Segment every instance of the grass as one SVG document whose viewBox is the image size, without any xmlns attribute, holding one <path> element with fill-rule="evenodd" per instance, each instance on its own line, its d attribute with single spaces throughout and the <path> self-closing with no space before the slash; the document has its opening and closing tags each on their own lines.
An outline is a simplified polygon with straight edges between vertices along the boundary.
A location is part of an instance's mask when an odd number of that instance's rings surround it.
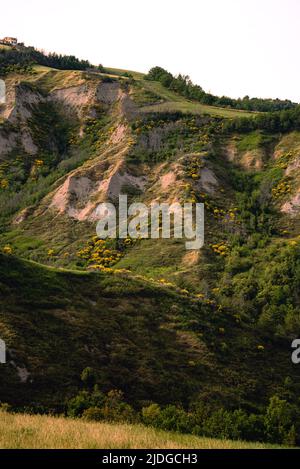
<svg viewBox="0 0 300 469">
<path fill-rule="evenodd" d="M 81 71 L 59 70 L 51 68 L 40 66 L 36 66 L 34 69 L 37 74 L 32 76 L 28 81 L 30 81 L 37 85 L 42 90 L 47 93 L 51 92 L 57 89 L 66 88 L 73 86 L 77 86 L 86 82 L 83 79 Z"/>
<path fill-rule="evenodd" d="M 126 72 L 131 74 L 135 80 L 139 81 L 145 90 L 157 95 L 161 97 L 165 102 L 161 104 L 150 105 L 143 108 L 144 111 L 155 112 L 174 112 L 179 111 L 184 113 L 199 114 L 206 114 L 228 118 L 243 117 L 250 117 L 255 115 L 257 113 L 225 108 L 211 106 L 199 103 L 195 101 L 191 101 L 166 88 L 160 82 L 144 80 L 144 74 L 137 72 L 126 70 L 111 68 L 107 68 L 106 70 L 122 77 Z"/>
<path fill-rule="evenodd" d="M 143 80 L 143 87 L 147 90 L 160 96 L 165 102 L 161 104 L 145 107 L 143 111 L 157 112 L 176 111 L 180 111 L 184 113 L 199 114 L 207 114 L 229 118 L 242 117 L 250 117 L 255 115 L 255 113 L 212 106 L 199 103 L 195 101 L 191 101 L 163 87 L 159 82 Z"/>
<path fill-rule="evenodd" d="M 283 153 L 287 152 L 294 151 L 298 153 L 300 149 L 300 132 L 298 131 L 294 131 L 292 132 L 287 134 L 283 136 L 280 142 L 276 148 L 276 150 L 281 152 Z"/>
<path fill-rule="evenodd" d="M 132 399 L 146 399 L 150 394 L 155 402 L 168 402 L 174 395 L 174 401 L 180 401 L 194 389 L 202 367 L 188 365 L 192 360 L 201 362 L 202 352 L 195 351 L 190 345 L 182 342 L 179 335 L 174 332 L 169 312 L 172 307 L 186 317 L 193 313 L 188 299 L 166 289 L 124 274 L 98 274 L 90 272 L 73 272 L 46 268 L 32 262 L 22 262 L 13 256 L 0 256 L 0 336 L 6 343 L 8 349 L 18 349 L 16 363 L 23 363 L 34 378 L 33 382 L 21 387 L 16 370 L 9 365 L 3 367 L 0 384 L 1 400 L 18 405 L 36 405 L 41 403 L 51 409 L 60 409 L 66 399 L 77 394 L 80 374 L 85 367 L 91 366 L 99 373 L 101 389 L 123 388 Z M 208 308 L 204 304 L 203 313 Z"/>
<path fill-rule="evenodd" d="M 0 44 L 0 49 L 8 50 L 12 48 L 11 46 L 3 44 Z"/>
<path fill-rule="evenodd" d="M 258 443 L 249 443 L 240 441 L 220 440 L 209 438 L 202 438 L 190 435 L 184 435 L 162 431 L 140 425 L 114 424 L 90 422 L 59 417 L 53 417 L 37 415 L 15 414 L 0 412 L 0 449 L 7 449 L 135 449 L 197 449 L 263 449 L 268 446 Z"/>
<path fill-rule="evenodd" d="M 39 72 L 46 72 L 54 70 L 58 70 L 57 71 L 59 70 L 51 67 L 50 67 L 42 65 L 34 65 L 33 68 L 34 71 Z"/>
<path fill-rule="evenodd" d="M 132 75 L 134 79 L 138 80 L 142 80 L 144 76 L 144 73 L 129 70 L 114 68 L 108 67 L 110 68 L 105 67 L 105 68 L 108 73 L 113 75 L 124 76 L 124 74 L 128 73 Z"/>
<path fill-rule="evenodd" d="M 257 150 L 271 143 L 273 139 L 275 138 L 268 135 L 266 135 L 259 131 L 254 131 L 241 137 L 237 144 L 237 147 L 240 152 L 248 151 Z"/>
</svg>

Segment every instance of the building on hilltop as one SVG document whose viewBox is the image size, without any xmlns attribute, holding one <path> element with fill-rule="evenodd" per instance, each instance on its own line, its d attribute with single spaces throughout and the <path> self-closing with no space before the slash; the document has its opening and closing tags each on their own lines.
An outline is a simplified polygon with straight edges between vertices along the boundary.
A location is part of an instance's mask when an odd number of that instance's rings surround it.
<svg viewBox="0 0 300 469">
<path fill-rule="evenodd" d="M 18 42 L 17 38 L 9 37 L 4 37 L 0 42 L 3 44 L 14 46 L 18 44 Z"/>
</svg>

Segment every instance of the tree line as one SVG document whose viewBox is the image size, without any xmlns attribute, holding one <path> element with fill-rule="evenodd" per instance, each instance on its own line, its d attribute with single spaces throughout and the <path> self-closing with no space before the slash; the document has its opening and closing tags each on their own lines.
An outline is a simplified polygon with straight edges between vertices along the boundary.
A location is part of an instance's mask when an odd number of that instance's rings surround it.
<svg viewBox="0 0 300 469">
<path fill-rule="evenodd" d="M 89 68 L 95 68 L 86 60 L 81 60 L 72 55 L 65 55 L 54 53 L 47 54 L 32 47 L 19 47 L 21 48 L 4 49 L 0 49 L 0 75 L 5 75 L 15 69 L 24 69 L 28 70 L 29 67 L 36 64 L 55 68 L 65 70 L 85 70 Z"/>
<path fill-rule="evenodd" d="M 126 401 L 122 391 L 114 389 L 106 393 L 102 392 L 97 382 L 97 374 L 92 368 L 88 367 L 82 371 L 81 378 L 83 386 L 79 393 L 68 401 L 66 407 L 66 415 L 73 418 L 79 417 L 93 421 L 128 423 L 139 423 L 163 430 L 196 435 L 202 437 L 254 441 L 282 444 L 290 447 L 300 443 L 300 416 L 298 406 L 293 402 L 289 402 L 285 395 L 281 396 L 275 395 L 271 396 L 265 407 L 258 412 L 252 413 L 240 408 L 225 409 L 217 404 L 213 405 L 195 398 L 190 404 L 188 410 L 176 405 L 170 404 L 162 407 L 155 403 L 150 402 L 139 408 L 135 408 Z M 290 387 L 292 383 L 290 379 L 284 383 L 286 388 Z"/>
<path fill-rule="evenodd" d="M 257 130 L 262 130 L 269 133 L 283 133 L 295 130 L 300 130 L 300 105 L 299 105 L 291 109 L 284 110 L 277 112 L 262 113 L 253 117 L 247 117 L 224 120 L 223 129 L 226 132 L 232 132 L 245 133 Z"/>
<path fill-rule="evenodd" d="M 150 70 L 144 79 L 158 81 L 165 87 L 180 94 L 188 99 L 192 99 L 200 102 L 204 104 L 250 111 L 265 112 L 271 112 L 294 108 L 297 104 L 289 100 L 250 98 L 248 95 L 243 98 L 235 99 L 225 96 L 219 97 L 204 91 L 201 86 L 193 84 L 189 76 L 179 74 L 178 76 L 174 76 L 166 70 L 157 66 L 150 69 Z"/>
</svg>

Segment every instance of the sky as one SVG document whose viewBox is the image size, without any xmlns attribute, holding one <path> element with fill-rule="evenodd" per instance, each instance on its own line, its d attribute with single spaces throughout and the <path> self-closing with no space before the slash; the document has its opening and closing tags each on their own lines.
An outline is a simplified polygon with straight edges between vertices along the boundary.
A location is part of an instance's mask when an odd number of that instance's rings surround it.
<svg viewBox="0 0 300 469">
<path fill-rule="evenodd" d="M 15 36 L 20 41 L 43 50 L 75 55 L 88 60 L 95 64 L 144 72 L 157 65 L 161 66 L 174 74 L 182 73 L 189 76 L 206 91 L 219 95 L 225 95 L 235 98 L 244 96 L 289 99 L 300 103 L 300 64 L 299 55 L 300 33 L 300 0 L 83 0 L 15 0 L 11 2 L 0 0 L 0 36 Z"/>
</svg>

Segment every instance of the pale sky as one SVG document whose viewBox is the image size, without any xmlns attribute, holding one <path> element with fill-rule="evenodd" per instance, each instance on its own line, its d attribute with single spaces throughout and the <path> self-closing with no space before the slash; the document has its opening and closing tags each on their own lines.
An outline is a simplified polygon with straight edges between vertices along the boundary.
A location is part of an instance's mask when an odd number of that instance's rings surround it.
<svg viewBox="0 0 300 469">
<path fill-rule="evenodd" d="M 154 65 L 160 65 L 175 74 L 180 72 L 189 75 L 193 81 L 214 94 L 235 97 L 247 95 L 261 97 L 288 98 L 300 103 L 300 65 L 299 56 L 300 34 L 300 0 L 83 0 L 16 0 L 10 1 L 0 0 L 0 36 L 16 36 L 18 40 L 41 49 L 74 55 L 87 59 L 96 64 L 145 72 Z"/>
</svg>

